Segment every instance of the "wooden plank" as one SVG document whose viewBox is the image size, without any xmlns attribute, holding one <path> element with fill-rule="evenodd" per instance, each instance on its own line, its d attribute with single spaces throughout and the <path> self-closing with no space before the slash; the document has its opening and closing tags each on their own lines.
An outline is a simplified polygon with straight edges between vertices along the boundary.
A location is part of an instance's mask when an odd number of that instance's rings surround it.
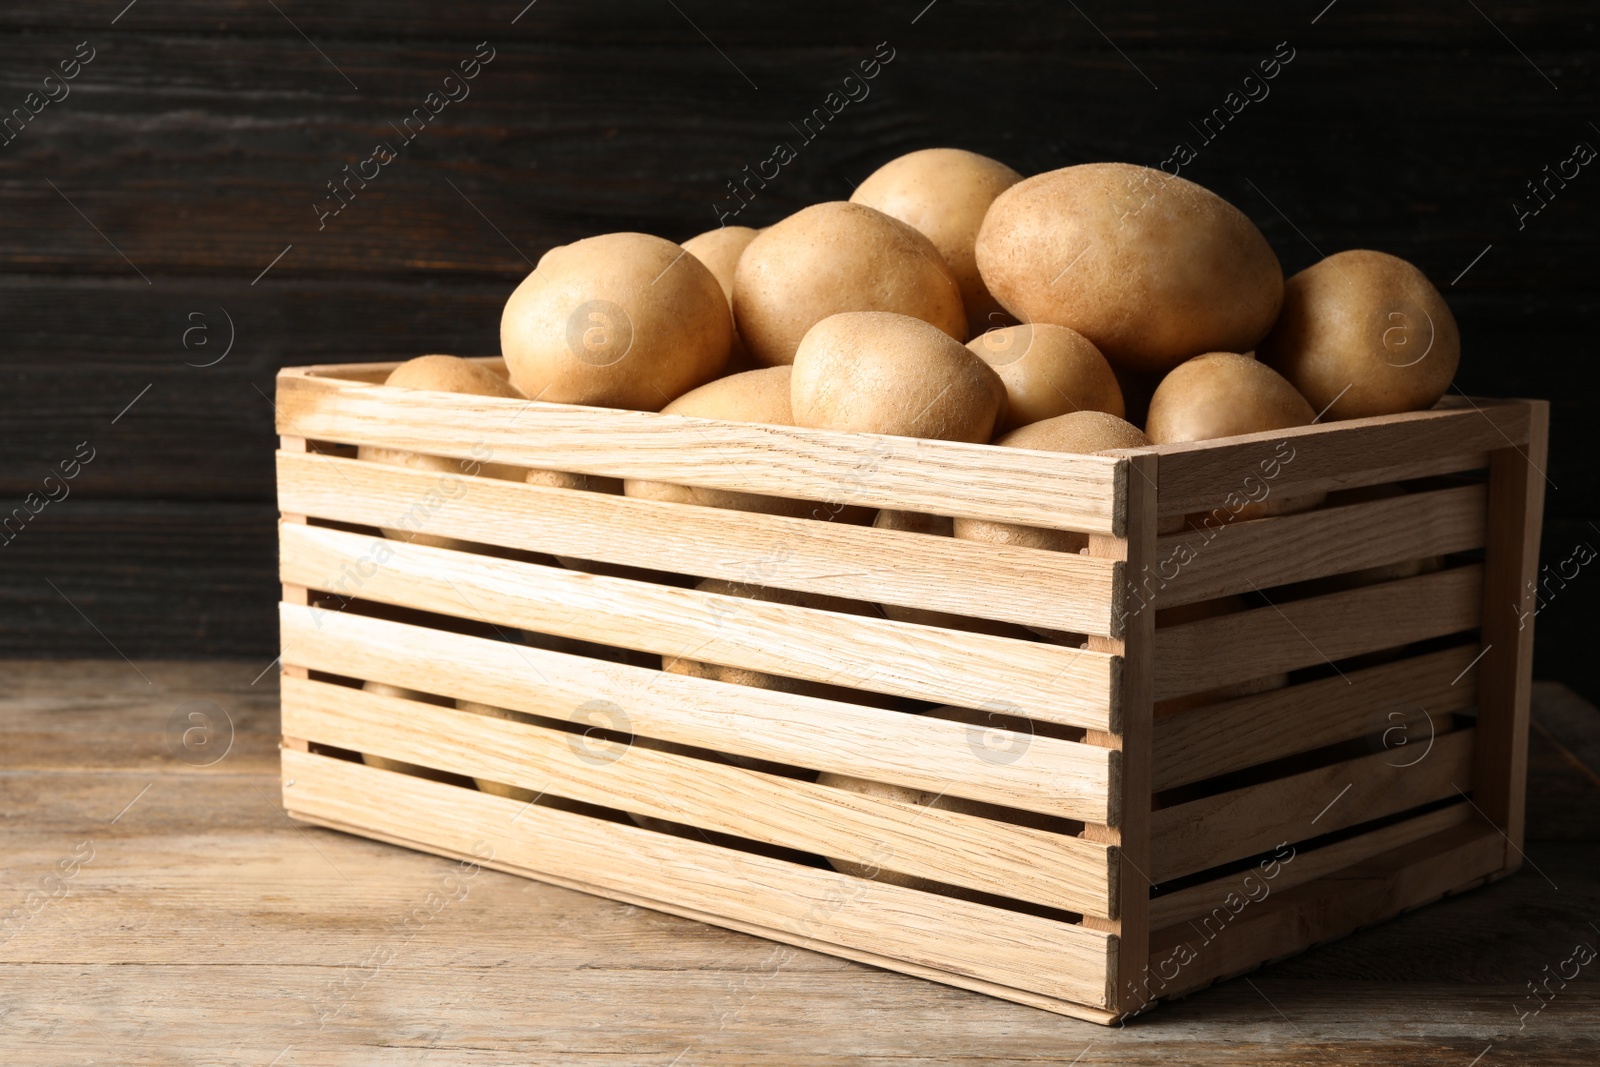
<svg viewBox="0 0 1600 1067">
<path fill-rule="evenodd" d="M 1109 916 L 1112 909 L 1112 858 L 1106 846 L 1033 828 L 906 802 L 874 797 L 638 745 L 617 748 L 614 758 L 600 759 L 585 751 L 579 734 L 406 700 L 379 696 L 341 685 L 283 680 L 283 729 L 287 734 L 338 747 L 608 807 L 1070 911 Z"/>
<path fill-rule="evenodd" d="M 516 483 L 497 479 L 439 474 L 348 459 L 283 453 L 279 458 L 279 503 L 282 510 L 362 525 L 409 529 L 564 556 L 767 585 L 1085 633 L 1109 633 L 1116 621 L 1119 564 L 1076 555 L 831 523 Z"/>
<path fill-rule="evenodd" d="M 565 722 L 596 708 L 630 724 L 632 733 L 699 747 L 1099 823 L 1115 818 L 1116 762 L 1103 748 L 1034 735 L 1011 762 L 998 762 L 973 739 L 975 729 L 964 723 L 663 672 L 360 616 L 283 605 L 279 611 L 285 663 L 535 714 Z"/>
<path fill-rule="evenodd" d="M 1088 728 L 1108 729 L 1113 721 L 1115 659 L 1110 655 L 1055 645 L 823 611 L 492 558 L 319 527 L 285 526 L 281 532 L 280 566 L 283 579 L 368 600 L 676 657 L 690 652 L 702 661 L 957 706 L 1000 707 L 1026 718 Z"/>
<path fill-rule="evenodd" d="M 1384 734 L 1421 709 L 1434 718 L 1471 707 L 1477 699 L 1476 673 L 1467 671 L 1480 650 L 1476 644 L 1447 649 L 1159 717 L 1154 725 L 1153 788 L 1157 792 L 1368 734 Z M 1424 743 L 1425 738 L 1413 731 L 1391 737 L 1394 746 Z"/>
<path fill-rule="evenodd" d="M 1149 970 L 1158 976 L 1156 992 L 1163 996 L 1180 995 L 1284 957 L 1480 883 L 1495 871 L 1505 843 L 1495 830 L 1470 821 L 1267 899 L 1259 908 L 1250 904 L 1225 926 L 1201 930 L 1187 921 L 1158 932 L 1153 939 Z"/>
<path fill-rule="evenodd" d="M 1262 463 L 1278 459 L 1277 476 L 1268 481 L 1273 494 L 1285 497 L 1394 480 L 1392 471 L 1426 469 L 1435 474 L 1448 472 L 1432 468 L 1436 461 L 1472 457 L 1529 440 L 1528 408 L 1518 401 L 1476 400 L 1476 407 L 1448 398 L 1433 410 L 1307 426 L 1212 441 L 1156 446 L 1155 451 L 1163 457 L 1160 491 L 1162 515 L 1205 511 L 1221 506 L 1229 492 L 1245 493 L 1244 479 L 1263 477 Z M 1288 442 L 1288 453 L 1276 453 L 1279 442 Z"/>
<path fill-rule="evenodd" d="M 1478 667 L 1480 748 L 1475 769 L 1476 799 L 1490 821 L 1506 835 L 1505 870 L 1516 869 L 1523 861 L 1526 773 L 1536 594 L 1548 455 L 1548 402 L 1527 401 L 1530 431 L 1524 448 L 1498 448 L 1491 456 L 1488 504 L 1488 534 L 1483 587 L 1482 634 L 1484 656 Z"/>
<path fill-rule="evenodd" d="M 1362 861 L 1424 839 L 1464 823 L 1483 821 L 1465 801 L 1311 850 L 1295 848 L 1292 859 L 1278 863 L 1274 878 L 1264 879 L 1258 866 L 1152 898 L 1150 905 L 1152 930 L 1159 930 L 1215 913 L 1219 908 L 1227 910 L 1229 893 L 1258 904 L 1273 895 L 1337 872 Z"/>
<path fill-rule="evenodd" d="M 1103 1008 L 1106 970 L 1113 962 L 1111 937 L 1082 927 L 731 850 L 695 841 L 324 757 L 286 751 L 284 758 L 289 813 L 304 813 L 467 852 L 480 841 L 498 858 L 534 872 L 550 871 L 606 890 L 615 889 L 751 923 L 783 927 L 823 944 L 838 944 Z"/>
<path fill-rule="evenodd" d="M 1116 732 L 1089 731 L 1085 742 L 1101 745 L 1121 759 L 1121 818 L 1116 826 L 1085 826 L 1084 837 L 1117 847 L 1119 898 L 1116 918 L 1102 921 L 1086 916 L 1084 925 L 1104 929 L 1117 937 L 1118 965 L 1109 978 L 1109 1000 L 1121 1012 L 1138 1011 L 1145 1002 L 1129 998 L 1137 989 L 1138 973 L 1148 953 L 1151 830 L 1150 825 L 1155 610 L 1142 610 L 1126 618 L 1120 638 L 1088 637 L 1088 648 L 1122 657 L 1121 722 Z M 1121 562 L 1127 573 L 1139 573 L 1151 562 L 1157 535 L 1158 459 L 1147 454 L 1128 457 L 1127 538 L 1090 537 L 1089 555 Z"/>
<path fill-rule="evenodd" d="M 1486 487 L 1470 485 L 1224 525 L 1212 521 L 1159 539 L 1152 574 L 1157 606 L 1168 607 L 1325 576 L 1482 547 L 1484 542 Z"/>
<path fill-rule="evenodd" d="M 1333 663 L 1349 657 L 1470 630 L 1477 626 L 1482 612 L 1482 567 L 1477 563 L 1415 577 L 1279 603 L 1156 630 L 1156 696 L 1159 700 L 1304 667 Z"/>
<path fill-rule="evenodd" d="M 1285 842 L 1294 843 L 1472 790 L 1475 731 L 1467 729 L 1437 737 L 1428 756 L 1412 764 L 1399 764 L 1394 753 L 1382 752 L 1157 810 L 1152 817 L 1152 878 L 1159 883 L 1263 852 Z"/>
<path fill-rule="evenodd" d="M 496 463 L 730 489 L 787 497 L 991 519 L 1086 532 L 1121 534 L 1113 522 L 1124 490 L 1115 459 L 952 442 L 741 423 L 661 414 L 384 387 L 331 378 L 279 373 L 277 404 L 279 433 L 456 457 L 483 456 L 482 448 L 491 449 Z"/>
</svg>

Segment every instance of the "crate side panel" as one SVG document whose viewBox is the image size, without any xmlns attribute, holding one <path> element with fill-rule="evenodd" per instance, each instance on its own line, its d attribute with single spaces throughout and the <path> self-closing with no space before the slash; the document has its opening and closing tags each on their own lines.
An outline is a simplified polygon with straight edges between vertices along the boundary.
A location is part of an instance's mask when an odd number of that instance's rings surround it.
<svg viewBox="0 0 1600 1067">
<path fill-rule="evenodd" d="M 358 525 L 398 528 L 536 552 L 918 608 L 1079 633 L 1111 634 L 1119 568 L 1111 562 L 1077 555 L 815 521 L 524 484 L 490 478 L 447 475 L 326 456 L 278 454 L 278 496 L 281 510 Z"/>
<path fill-rule="evenodd" d="M 368 617 L 283 605 L 280 610 L 285 663 L 572 722 L 580 716 L 609 716 L 637 735 L 795 766 L 828 771 L 1083 821 L 1105 823 L 1117 781 L 1114 762 L 1102 748 L 1037 735 L 1016 750 L 1013 762 L 998 761 L 974 738 L 967 724 L 831 700 L 668 673 Z"/>
<path fill-rule="evenodd" d="M 343 589 L 364 599 L 443 614 L 487 619 L 495 624 L 675 657 L 688 654 L 701 661 L 962 707 L 999 708 L 1026 718 L 1100 730 L 1110 725 L 1115 661 L 1110 655 L 1054 645 L 759 601 L 399 542 L 328 528 L 301 526 L 282 529 L 279 552 L 283 579 L 321 590 Z"/>
<path fill-rule="evenodd" d="M 744 922 L 787 928 L 826 943 L 840 944 L 1102 1008 L 1112 944 L 1106 935 L 1077 926 L 725 849 L 699 842 L 320 756 L 284 752 L 288 810 L 483 856 L 484 851 L 531 871 L 546 871 L 590 884 L 684 905 Z"/>
</svg>

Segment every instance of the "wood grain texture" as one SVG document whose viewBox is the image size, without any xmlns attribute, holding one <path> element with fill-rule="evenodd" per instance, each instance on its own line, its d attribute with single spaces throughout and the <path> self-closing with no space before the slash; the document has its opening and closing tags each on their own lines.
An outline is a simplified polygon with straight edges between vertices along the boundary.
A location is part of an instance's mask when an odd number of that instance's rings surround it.
<svg viewBox="0 0 1600 1067">
<path fill-rule="evenodd" d="M 1255 608 L 1184 624 L 1159 628 L 1156 634 L 1156 696 L 1158 700 L 1298 668 L 1333 663 L 1348 657 L 1474 629 L 1481 617 L 1482 565 L 1474 564 L 1409 578 Z"/>
<path fill-rule="evenodd" d="M 321 440 L 382 446 L 460 458 L 493 454 L 495 463 L 738 490 L 784 497 L 990 519 L 1087 532 L 1121 534 L 1114 521 L 1122 490 L 1113 459 L 921 439 L 727 422 L 682 416 L 400 389 L 284 371 L 277 382 L 278 431 Z"/>
<path fill-rule="evenodd" d="M 1277 475 L 1270 480 L 1271 491 L 1283 498 L 1471 468 L 1486 452 L 1528 440 L 1530 411 L 1523 401 L 1471 400 L 1454 396 L 1445 398 L 1435 410 L 1338 422 L 1336 434 L 1326 434 L 1322 424 L 1229 438 L 1226 444 L 1199 442 L 1156 447 L 1164 462 L 1160 494 L 1162 515 L 1209 511 L 1222 506 L 1229 493 L 1246 493 L 1245 479 L 1263 477 L 1262 463 L 1277 459 Z"/>
<path fill-rule="evenodd" d="M 1152 815 L 1152 878 L 1158 883 L 1297 842 L 1473 790 L 1474 730 L 1468 729 L 1439 736 L 1426 756 L 1413 763 L 1385 751 L 1160 809 Z"/>
<path fill-rule="evenodd" d="M 283 679 L 283 730 L 293 737 L 520 787 L 540 796 L 557 796 L 920 877 L 1064 910 L 1105 915 L 1111 912 L 1111 872 L 1107 848 L 1076 838 L 965 814 L 870 796 L 633 744 L 596 754 L 582 735 L 317 682 Z"/>
<path fill-rule="evenodd" d="M 1506 836 L 1505 868 L 1521 866 L 1526 780 L 1526 758 L 1533 661 L 1534 618 L 1542 576 L 1538 554 L 1546 483 L 1548 406 L 1533 404 L 1526 447 L 1497 449 L 1490 460 L 1489 529 L 1483 592 L 1483 661 L 1479 667 L 1479 730 L 1483 739 L 1475 768 L 1478 802 L 1491 822 Z"/>
<path fill-rule="evenodd" d="M 1244 522 L 1201 521 L 1198 527 L 1160 537 L 1155 552 L 1156 600 L 1164 608 L 1325 576 L 1479 548 L 1485 543 L 1486 488 L 1470 485 Z"/>
<path fill-rule="evenodd" d="M 95 662 L 0 663 L 0 833 L 11 907 L 83 839 L 96 849 L 69 889 L 0 945 L 8 982 L 0 1052 L 15 1062 L 60 1067 L 98 1061 L 165 1067 L 178 1059 L 363 1067 L 468 1058 L 487 1067 L 634 1062 L 784 1067 L 800 1061 L 826 1067 L 926 1067 L 964 1061 L 1022 1067 L 1064 1060 L 1136 1067 L 1165 1062 L 1287 1067 L 1325 1059 L 1400 1067 L 1466 1064 L 1493 1044 L 1484 1061 L 1533 1067 L 1588 1067 L 1600 1045 L 1600 1001 L 1587 978 L 1572 983 L 1522 1030 L 1514 1009 L 1534 1007 L 1525 983 L 1568 955 L 1600 905 L 1595 849 L 1600 829 L 1600 788 L 1537 731 L 1531 741 L 1527 852 L 1560 891 L 1533 870 L 1446 900 L 1170 1003 L 1121 1028 L 1092 1027 L 1013 1003 L 487 869 L 464 879 L 455 861 L 288 821 L 277 805 L 277 680 L 250 685 L 263 663 L 139 661 L 152 686 L 115 656 Z M 211 768 L 193 768 L 174 756 L 167 723 L 177 703 L 213 699 L 230 713 L 237 732 L 229 755 Z M 1563 743 L 1583 751 L 1583 723 L 1600 724 L 1588 705 L 1561 718 Z M 1535 720 L 1542 721 L 1547 693 L 1577 699 L 1546 682 L 1536 688 Z M 451 874 L 468 892 L 435 911 Z M 796 1026 L 796 1019 L 829 1019 L 829 1026 Z"/>
<path fill-rule="evenodd" d="M 1477 701 L 1477 673 L 1469 670 L 1480 649 L 1474 644 L 1420 655 L 1159 717 L 1154 724 L 1153 789 L 1160 791 L 1362 736 L 1377 736 L 1385 746 L 1423 745 L 1434 730 L 1414 723 L 1418 710 L 1439 722 L 1451 712 L 1465 710 Z M 1394 756 L 1396 763 L 1410 757 Z"/>
<path fill-rule="evenodd" d="M 723 913 L 744 922 L 781 926 L 815 944 L 837 943 L 1004 985 L 1031 987 L 1061 999 L 1102 1007 L 1111 940 L 1103 934 L 1076 926 L 731 850 L 664 834 L 320 756 L 285 751 L 285 806 L 289 813 L 328 818 L 464 853 L 484 854 L 527 871 L 575 875 L 602 891 L 614 887 L 628 894 Z"/>
<path fill-rule="evenodd" d="M 284 510 L 359 525 L 410 529 L 551 554 L 914 607 L 1079 632 L 1110 633 L 1118 588 L 1116 563 L 1062 553 L 791 518 L 454 475 L 448 476 L 328 456 L 281 455 L 279 505 Z"/>
<path fill-rule="evenodd" d="M 1091 822 L 1106 823 L 1116 782 L 1116 764 L 1102 748 L 1035 735 L 1011 763 L 996 761 L 974 738 L 975 728 L 957 722 L 663 672 L 375 619 L 283 605 L 281 619 L 285 664 L 393 684 L 427 693 L 504 707 L 567 722 L 595 708 L 644 736 L 796 766 L 829 771 Z"/>
<path fill-rule="evenodd" d="M 373 537 L 327 528 L 286 526 L 281 530 L 280 573 L 285 581 L 437 613 L 489 620 L 495 624 L 676 657 L 692 652 L 696 660 L 958 706 L 1000 709 L 1037 720 L 1104 730 L 1112 723 L 1115 659 L 1103 653 L 816 610 L 456 552 L 397 541 L 374 543 Z"/>
</svg>

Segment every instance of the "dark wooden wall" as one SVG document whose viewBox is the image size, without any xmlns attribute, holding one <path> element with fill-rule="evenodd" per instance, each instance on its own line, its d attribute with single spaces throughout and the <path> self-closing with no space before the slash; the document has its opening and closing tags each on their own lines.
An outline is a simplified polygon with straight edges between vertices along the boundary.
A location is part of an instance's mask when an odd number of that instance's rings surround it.
<svg viewBox="0 0 1600 1067">
<path fill-rule="evenodd" d="M 269 661 L 274 649 L 273 371 L 286 364 L 496 351 L 500 304 L 544 248 L 595 232 L 630 228 L 681 239 L 715 225 L 728 182 L 787 140 L 799 154 L 738 218 L 760 226 L 813 201 L 842 198 L 877 164 L 917 146 L 958 145 L 993 155 L 1028 173 L 1095 159 L 1158 164 L 1182 140 L 1200 152 L 1186 174 L 1234 201 L 1262 226 L 1289 272 L 1343 247 L 1376 246 L 1416 261 L 1448 295 L 1465 337 L 1460 384 L 1471 393 L 1550 397 L 1555 403 L 1546 560 L 1565 560 L 1579 541 L 1598 542 L 1596 354 L 1600 163 L 1586 167 L 1535 216 L 1518 221 L 1526 183 L 1600 138 L 1595 96 L 1596 10 L 1592 3 L 1431 0 L 1399 6 L 1369 0 L 1188 4 L 898 2 L 891 4 L 537 0 L 389 0 L 326 4 L 295 0 L 96 0 L 0 6 L 0 114 L 7 114 L 86 41 L 95 58 L 0 151 L 0 504 L 6 512 L 86 440 L 95 454 L 58 500 L 0 549 L 0 654 L 175 656 L 242 655 Z M 339 215 L 319 229 L 314 203 L 394 129 L 482 41 L 495 58 Z M 1598 693 L 1585 622 L 1600 602 L 1600 566 L 1559 590 L 1540 619 L 1540 670 Z M 849 105 L 808 145 L 792 129 L 883 42 L 894 51 L 864 99 Z M 1192 128 L 1282 43 L 1295 57 L 1209 145 Z"/>
</svg>

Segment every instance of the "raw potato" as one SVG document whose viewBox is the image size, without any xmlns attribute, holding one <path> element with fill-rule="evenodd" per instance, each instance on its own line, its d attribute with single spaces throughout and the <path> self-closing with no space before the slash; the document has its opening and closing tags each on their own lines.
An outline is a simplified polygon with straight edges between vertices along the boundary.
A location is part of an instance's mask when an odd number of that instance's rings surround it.
<svg viewBox="0 0 1600 1067">
<path fill-rule="evenodd" d="M 1283 310 L 1276 325 L 1260 346 L 1259 357 L 1282 373 L 1319 410 L 1326 408 L 1330 419 L 1346 419 L 1430 409 L 1450 386 L 1459 364 L 1460 340 L 1456 321 L 1440 293 L 1417 267 L 1396 257 L 1368 249 L 1339 252 L 1291 277 L 1286 285 Z"/>
<path fill-rule="evenodd" d="M 510 296 L 501 319 L 501 344 L 513 383 L 529 398 L 557 402 L 656 411 L 683 393 L 716 377 L 727 364 L 734 332 L 727 300 L 711 270 L 680 246 L 660 238 L 638 233 L 615 233 L 585 239 L 550 250 Z"/>
<path fill-rule="evenodd" d="M 988 441 L 1003 410 L 1006 390 L 998 375 L 976 355 L 946 333 L 916 318 L 883 312 L 855 312 L 832 315 L 810 328 L 795 355 L 790 397 L 797 426 L 982 443 Z"/>
<path fill-rule="evenodd" d="M 473 780 L 480 791 L 528 803 L 535 802 L 541 795 L 531 790 L 474 776 Z M 501 719 L 516 721 L 523 717 L 511 710 L 481 703 L 457 699 L 455 704 L 458 709 Z"/>
<path fill-rule="evenodd" d="M 759 231 L 750 227 L 736 226 L 725 226 L 698 235 L 684 242 L 681 246 L 708 267 L 716 278 L 732 309 L 734 276 L 738 261 L 744 250 Z M 757 367 L 736 330 L 725 373 L 737 373 Z"/>
<path fill-rule="evenodd" d="M 920 624 L 941 628 L 983 633 L 1023 640 L 1033 640 L 1034 634 L 1026 628 L 1002 621 L 956 615 L 940 611 L 880 603 L 879 608 L 887 618 L 895 621 Z M 879 511 L 872 524 L 875 528 L 946 537 L 953 537 L 953 520 L 948 517 L 928 515 L 914 512 L 885 509 Z"/>
<path fill-rule="evenodd" d="M 1157 702 L 1155 709 L 1157 716 L 1170 715 L 1224 700 L 1235 699 L 1284 687 L 1290 682 L 1287 673 L 1275 673 L 1255 679 L 1228 684 L 1204 691 L 1170 698 Z M 1197 602 L 1173 608 L 1157 610 L 1155 622 L 1157 628 L 1181 625 L 1246 610 L 1249 606 L 1241 596 L 1226 596 L 1213 600 Z"/>
<path fill-rule="evenodd" d="M 1102 411 L 1120 418 L 1125 417 L 1123 394 L 1112 368 L 1092 342 L 1070 328 L 1044 323 L 993 329 L 974 338 L 967 346 L 995 370 L 1006 387 L 1008 410 L 1001 431 L 1008 431 L 1031 423 L 1080 410 Z"/>
<path fill-rule="evenodd" d="M 511 384 L 484 366 L 458 357 L 443 355 L 427 355 L 407 361 L 390 373 L 385 382 L 389 386 L 471 394 L 482 396 L 525 399 Z M 455 458 L 427 455 L 400 450 L 363 445 L 358 447 L 357 455 L 360 460 L 436 473 L 446 477 L 478 476 L 517 481 L 525 477 L 525 469 L 501 464 L 484 463 L 472 458 Z M 382 531 L 387 538 L 431 547 L 472 550 L 471 543 L 459 539 L 387 527 Z"/>
<path fill-rule="evenodd" d="M 957 281 L 931 241 L 913 228 L 874 209 L 850 202 L 830 202 L 810 206 L 762 231 L 742 253 L 735 275 L 733 306 L 739 334 L 756 362 L 766 367 L 793 363 L 801 340 L 814 325 L 836 313 L 876 311 L 907 315 L 928 322 L 959 342 L 966 339 L 966 318 Z"/>
<path fill-rule="evenodd" d="M 1113 415 L 1097 411 L 1083 411 L 1058 416 L 1022 427 L 996 440 L 995 445 L 1066 453 L 1091 454 L 1109 450 L 1146 447 L 1152 442 L 1137 428 Z M 1087 534 L 987 520 L 958 518 L 953 523 L 954 536 L 961 539 L 1075 553 L 1088 546 Z"/>
<path fill-rule="evenodd" d="M 682 396 L 664 408 L 662 413 L 773 425 L 795 425 L 789 396 L 793 367 L 781 366 L 753 370 L 719 379 Z M 871 520 L 870 509 L 722 489 L 686 486 L 628 478 L 624 483 L 624 493 L 632 497 L 828 521 L 837 520 L 860 524 Z"/>
<path fill-rule="evenodd" d="M 1155 444 L 1198 441 L 1310 425 L 1317 415 L 1311 405 L 1282 375 L 1260 362 L 1232 352 L 1210 352 L 1188 361 L 1171 371 L 1161 382 L 1151 400 L 1145 430 Z"/>
<path fill-rule="evenodd" d="M 361 759 L 366 765 L 399 773 L 403 773 L 436 781 L 448 781 L 450 776 L 444 772 L 403 761 L 362 752 Z M 363 683 L 362 689 L 376 695 L 409 700 L 443 706 L 449 706 L 447 702 L 428 694 L 386 683 L 368 680 Z"/>
<path fill-rule="evenodd" d="M 1203 187 L 1157 170 L 1121 163 L 1095 163 L 1069 167 L 1028 178 L 999 195 L 986 216 L 976 244 L 977 265 L 992 295 L 1022 322 L 1067 325 L 1089 338 L 1114 365 L 1162 372 L 1201 352 L 1251 350 L 1272 326 L 1284 294 L 1281 266 L 1262 234 L 1242 212 Z"/>
<path fill-rule="evenodd" d="M 915 228 L 933 242 L 957 280 L 967 318 L 967 338 L 1012 321 L 989 292 L 978 271 L 974 247 L 986 212 L 997 196 L 1022 179 L 1022 175 L 996 160 L 968 151 L 951 148 L 933 148 L 908 153 L 880 167 L 858 186 L 849 201 L 872 207 Z"/>
</svg>

